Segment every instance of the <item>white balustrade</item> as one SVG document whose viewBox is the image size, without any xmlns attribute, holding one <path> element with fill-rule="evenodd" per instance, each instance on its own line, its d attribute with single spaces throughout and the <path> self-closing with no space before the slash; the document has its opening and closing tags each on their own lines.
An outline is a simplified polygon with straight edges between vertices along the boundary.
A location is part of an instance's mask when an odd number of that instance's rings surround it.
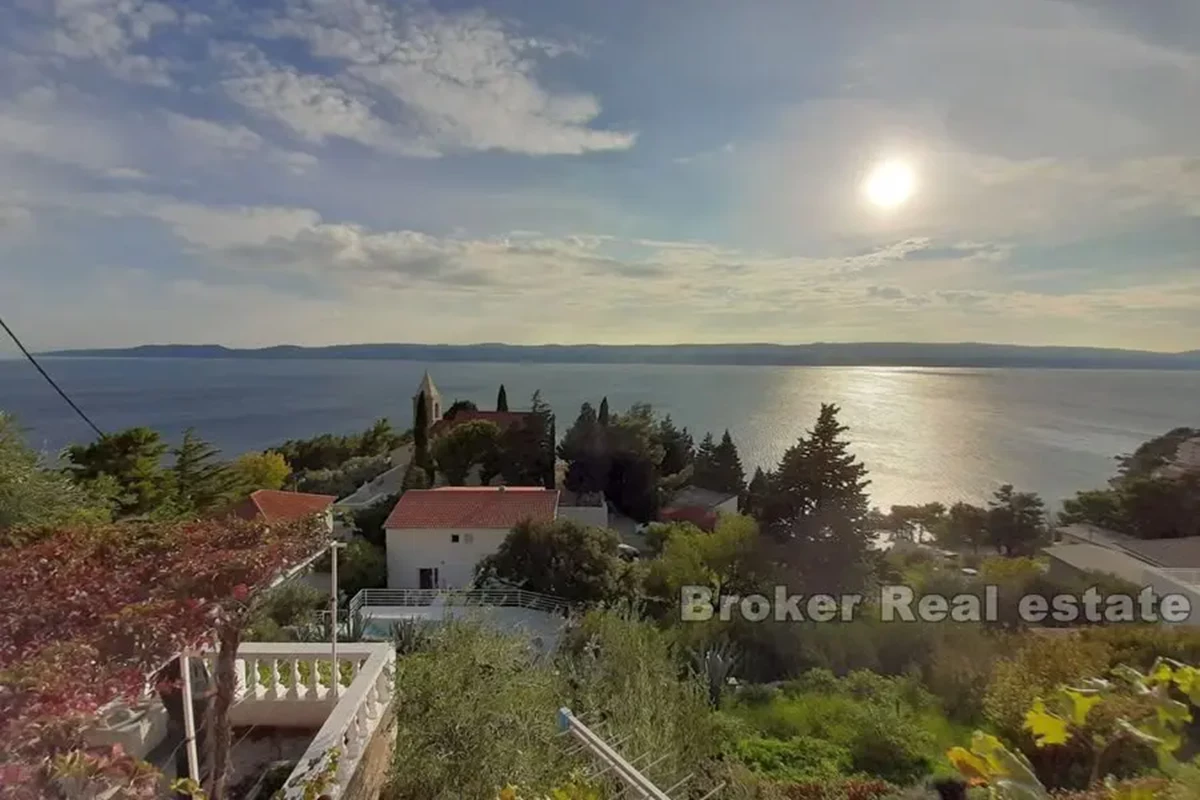
<svg viewBox="0 0 1200 800">
<path fill-rule="evenodd" d="M 325 773 L 332 750 L 339 749 L 338 767 L 322 792 L 336 799 L 352 778 L 392 696 L 395 655 L 394 647 L 389 643 L 339 642 L 338 657 L 353 678 L 343 681 L 341 665 L 332 663 L 329 643 L 242 643 L 238 655 L 248 671 L 244 697 L 230 711 L 235 725 L 268 725 L 288 727 L 320 727 L 284 788 L 286 799 L 303 798 L 305 783 Z M 333 680 L 339 680 L 344 685 L 338 696 L 333 692 Z"/>
</svg>

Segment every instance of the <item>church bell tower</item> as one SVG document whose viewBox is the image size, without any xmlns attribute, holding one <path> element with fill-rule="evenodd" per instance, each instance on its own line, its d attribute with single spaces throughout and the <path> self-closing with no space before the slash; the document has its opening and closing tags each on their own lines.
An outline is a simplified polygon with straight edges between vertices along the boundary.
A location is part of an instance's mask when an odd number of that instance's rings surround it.
<svg viewBox="0 0 1200 800">
<path fill-rule="evenodd" d="M 417 410 L 423 394 L 427 412 L 426 416 L 430 427 L 442 418 L 442 407 L 441 396 L 428 371 L 426 371 L 416 393 L 413 397 L 413 421 L 417 419 L 418 415 Z"/>
</svg>

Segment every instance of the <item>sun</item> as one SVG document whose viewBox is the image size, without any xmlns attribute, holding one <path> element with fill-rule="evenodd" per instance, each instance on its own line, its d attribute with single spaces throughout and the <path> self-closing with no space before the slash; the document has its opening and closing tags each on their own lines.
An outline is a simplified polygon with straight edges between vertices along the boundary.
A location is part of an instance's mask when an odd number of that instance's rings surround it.
<svg viewBox="0 0 1200 800">
<path fill-rule="evenodd" d="M 892 209 L 903 205 L 914 193 L 916 180 L 914 171 L 910 165 L 902 161 L 890 160 L 880 164 L 871 170 L 863 186 L 866 197 L 875 206 L 885 209 Z"/>
</svg>

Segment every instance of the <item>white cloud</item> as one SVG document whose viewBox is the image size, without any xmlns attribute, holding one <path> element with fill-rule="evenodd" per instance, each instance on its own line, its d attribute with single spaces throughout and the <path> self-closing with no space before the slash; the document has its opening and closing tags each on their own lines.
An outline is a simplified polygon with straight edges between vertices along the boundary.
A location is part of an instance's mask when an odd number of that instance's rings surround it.
<svg viewBox="0 0 1200 800">
<path fill-rule="evenodd" d="M 171 80 L 167 63 L 163 59 L 133 52 L 136 46 L 149 40 L 157 28 L 176 24 L 180 17 L 171 7 L 162 3 L 139 0 L 54 0 L 54 14 L 57 25 L 52 34 L 53 51 L 63 57 L 75 60 L 96 60 L 106 66 L 114 75 L 130 81 L 162 86 L 170 85 Z"/>
<path fill-rule="evenodd" d="M 344 3 L 294 2 L 285 18 L 272 20 L 263 30 L 270 35 L 306 39 L 316 55 L 345 62 L 348 75 L 369 83 L 397 117 L 388 136 L 380 140 L 378 132 L 347 137 L 376 144 L 397 137 L 408 145 L 395 145 L 392 149 L 430 155 L 463 150 L 497 150 L 542 155 L 629 149 L 636 141 L 636 133 L 590 128 L 601 108 L 592 94 L 547 91 L 535 77 L 537 59 L 557 56 L 576 48 L 512 35 L 500 22 L 482 11 L 446 15 L 429 10 L 400 17 L 381 5 L 363 0 Z M 355 107 L 326 81 L 309 81 L 302 92 L 310 96 L 320 92 L 340 112 L 335 116 L 352 118 L 356 133 L 365 123 L 366 100 Z M 295 76 L 271 83 L 272 95 L 296 94 L 302 84 Z M 265 105 L 260 81 L 254 100 Z M 284 101 L 276 104 L 294 108 L 294 102 Z"/>
<path fill-rule="evenodd" d="M 122 167 L 115 167 L 103 171 L 104 176 L 116 180 L 123 180 L 136 181 L 145 180 L 149 178 L 148 174 L 136 168 Z"/>
<path fill-rule="evenodd" d="M 48 91 L 24 95 L 9 104 L 0 99 L 0 156 L 37 157 L 102 173 L 110 169 L 127 167 L 124 142 L 108 126 L 87 115 L 59 107 L 55 104 L 54 93 Z"/>
<path fill-rule="evenodd" d="M 228 125 L 169 112 L 167 116 L 168 126 L 172 133 L 187 144 L 223 151 L 246 153 L 258 150 L 263 144 L 262 137 L 242 125 L 236 124 Z"/>
<path fill-rule="evenodd" d="M 168 128 L 187 149 L 184 155 L 203 158 L 209 156 L 220 160 L 243 157 L 257 153 L 263 153 L 267 160 L 280 166 L 292 174 L 301 175 L 318 164 L 317 158 L 307 153 L 280 148 L 266 143 L 262 136 L 243 125 L 221 123 L 167 112 Z"/>
<path fill-rule="evenodd" d="M 34 216 L 30 210 L 19 206 L 0 203 L 0 241 L 21 237 L 31 231 L 34 225 Z"/>
<path fill-rule="evenodd" d="M 228 207 L 214 208 L 193 204 L 174 202 L 158 202 L 153 198 L 145 198 L 138 205 L 141 212 L 167 223 L 176 234 L 189 243 L 216 250 L 257 245 L 264 246 L 276 238 L 293 239 L 319 223 L 321 217 L 314 210 L 271 207 Z M 138 213 L 132 207 L 127 213 Z"/>
</svg>

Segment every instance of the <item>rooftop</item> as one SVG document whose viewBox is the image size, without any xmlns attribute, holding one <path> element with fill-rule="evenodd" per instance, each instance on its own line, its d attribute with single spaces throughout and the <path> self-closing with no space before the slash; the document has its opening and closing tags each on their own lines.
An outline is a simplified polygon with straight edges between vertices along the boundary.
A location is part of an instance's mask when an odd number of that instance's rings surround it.
<svg viewBox="0 0 1200 800">
<path fill-rule="evenodd" d="M 729 500 L 737 497 L 735 493 L 719 492 L 693 486 L 686 486 L 679 490 L 665 507 L 664 510 L 687 508 L 696 508 L 713 509 Z"/>
<path fill-rule="evenodd" d="M 1138 540 L 1123 542 L 1122 547 L 1139 557 L 1157 566 L 1168 568 L 1184 568 L 1195 569 L 1200 568 L 1200 537 L 1182 537 L 1170 539 Z"/>
<path fill-rule="evenodd" d="M 431 428 L 431 434 L 435 436 L 467 422 L 478 421 L 492 422 L 503 430 L 524 422 L 531 412 L 508 411 L 462 410 L 457 412 L 453 418 L 438 420 Z"/>
<path fill-rule="evenodd" d="M 1129 554 L 1095 544 L 1060 544 L 1045 549 L 1046 554 L 1078 570 L 1104 573 L 1114 575 L 1124 580 L 1140 585 L 1144 583 L 1148 565 Z"/>
<path fill-rule="evenodd" d="M 507 529 L 525 520 L 547 522 L 555 520 L 559 497 L 559 491 L 535 487 L 445 487 L 431 490 L 411 490 L 403 494 L 385 523 L 384 529 Z"/>
<path fill-rule="evenodd" d="M 334 496 L 273 490 L 258 490 L 236 506 L 233 513 L 244 519 L 263 519 L 270 522 L 293 521 L 324 512 L 331 507 L 336 499 Z"/>
</svg>

